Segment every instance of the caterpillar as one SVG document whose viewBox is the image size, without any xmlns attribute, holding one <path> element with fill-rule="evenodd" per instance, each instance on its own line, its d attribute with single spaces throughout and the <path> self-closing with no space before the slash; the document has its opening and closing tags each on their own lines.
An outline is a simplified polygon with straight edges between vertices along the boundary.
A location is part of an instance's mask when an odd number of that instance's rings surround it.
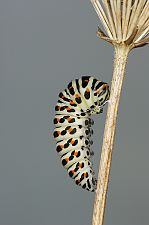
<svg viewBox="0 0 149 225">
<path fill-rule="evenodd" d="M 110 94 L 109 88 L 108 84 L 99 80 L 92 76 L 83 76 L 79 79 L 76 79 L 70 82 L 65 90 L 59 93 L 59 97 L 57 103 L 55 107 L 55 114 L 54 123 L 55 127 L 53 135 L 56 140 L 56 149 L 59 154 L 61 158 L 62 165 L 67 169 L 69 176 L 74 179 L 76 184 L 89 191 L 94 192 L 96 188 L 97 183 L 90 159 L 94 152 L 90 148 L 93 143 L 91 139 L 91 135 L 93 134 L 93 130 L 91 128 L 94 122 L 90 117 L 93 114 L 98 114 L 103 112 L 103 107 L 105 103 L 109 100 Z"/>
</svg>

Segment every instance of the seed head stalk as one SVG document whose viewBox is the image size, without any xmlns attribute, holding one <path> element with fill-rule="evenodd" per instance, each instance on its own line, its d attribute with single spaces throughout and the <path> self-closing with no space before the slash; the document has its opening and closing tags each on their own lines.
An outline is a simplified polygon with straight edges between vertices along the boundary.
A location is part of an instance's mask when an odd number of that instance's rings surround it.
<svg viewBox="0 0 149 225">
<path fill-rule="evenodd" d="M 114 57 L 114 66 L 111 86 L 111 90 L 110 99 L 108 107 L 106 120 L 104 133 L 102 149 L 99 168 L 98 175 L 98 179 L 97 188 L 95 196 L 94 207 L 92 221 L 92 225 L 103 225 L 104 219 L 104 215 L 108 185 L 112 155 L 116 126 L 117 117 L 118 113 L 118 109 L 122 87 L 125 71 L 128 55 L 130 51 L 134 48 L 141 47 L 149 43 L 149 1 L 147 0 L 91 0 L 91 2 L 104 27 L 106 34 L 98 27 L 97 35 L 102 39 L 112 44 L 114 47 L 115 52 Z"/>
<path fill-rule="evenodd" d="M 117 46 L 116 48 L 115 46 L 115 51 L 114 68 L 112 81 L 110 98 L 110 102 L 108 106 L 106 122 L 105 126 L 103 143 L 99 169 L 98 180 L 96 195 L 94 205 L 94 209 L 92 225 L 99 225 L 103 224 L 104 210 L 105 210 L 106 196 L 107 189 L 109 177 L 111 161 L 112 157 L 112 152 L 114 140 L 116 125 L 117 116 L 119 103 L 123 80 L 124 76 L 128 53 L 129 53 L 129 48 L 125 46 Z"/>
</svg>

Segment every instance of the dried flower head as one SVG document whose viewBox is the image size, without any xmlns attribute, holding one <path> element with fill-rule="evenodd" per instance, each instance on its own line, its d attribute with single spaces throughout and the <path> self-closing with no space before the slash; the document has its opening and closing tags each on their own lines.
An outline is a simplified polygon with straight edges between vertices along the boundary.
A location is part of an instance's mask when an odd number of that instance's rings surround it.
<svg viewBox="0 0 149 225">
<path fill-rule="evenodd" d="M 103 39 L 113 44 L 113 45 L 122 43 L 130 46 L 130 48 L 139 47 L 145 45 L 149 43 L 149 35 L 148 37 L 149 31 L 149 0 L 101 0 L 99 3 L 99 0 L 91 0 L 92 5 L 93 4 L 94 8 L 102 23 L 107 34 L 107 36 L 99 27 L 97 33 L 102 39 Z"/>
</svg>

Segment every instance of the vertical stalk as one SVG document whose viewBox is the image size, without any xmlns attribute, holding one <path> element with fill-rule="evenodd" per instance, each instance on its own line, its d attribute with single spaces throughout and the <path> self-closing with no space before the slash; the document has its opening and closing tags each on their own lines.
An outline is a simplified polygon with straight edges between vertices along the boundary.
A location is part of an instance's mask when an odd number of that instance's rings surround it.
<svg viewBox="0 0 149 225">
<path fill-rule="evenodd" d="M 98 179 L 97 189 L 95 197 L 93 215 L 92 221 L 92 225 L 103 225 L 105 207 L 108 184 L 110 169 L 111 162 L 112 156 L 112 152 L 114 141 L 115 132 L 117 115 L 118 113 L 118 109 L 120 97 L 122 86 L 125 70 L 128 54 L 131 48 L 125 45 L 117 45 L 116 44 L 115 49 L 114 68 L 112 81 L 110 98 L 110 102 L 108 106 L 106 121 L 104 133 L 103 143 L 100 162 L 99 168 Z"/>
</svg>

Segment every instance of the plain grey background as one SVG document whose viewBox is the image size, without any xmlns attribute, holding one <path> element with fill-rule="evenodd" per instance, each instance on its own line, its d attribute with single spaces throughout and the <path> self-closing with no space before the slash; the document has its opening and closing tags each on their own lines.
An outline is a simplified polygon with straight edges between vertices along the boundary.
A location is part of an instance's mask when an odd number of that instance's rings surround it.
<svg viewBox="0 0 149 225">
<path fill-rule="evenodd" d="M 89 0 L 84 1 L 73 0 L 0 0 L 0 7 L 0 225 L 90 225 L 91 222 L 94 194 L 83 190 L 74 184 L 62 167 L 59 157 L 55 150 L 55 142 L 52 135 L 53 129 L 54 106 L 59 92 L 64 89 L 69 81 L 82 75 L 94 75 L 98 78 L 109 83 L 111 81 L 113 57 L 113 48 L 105 42 L 98 39 L 96 35 L 97 26 L 99 21 Z M 105 219 L 105 225 L 148 225 L 149 199 L 149 143 L 149 112 L 148 87 L 149 83 L 148 46 L 131 52 L 128 62 L 119 111 L 117 131 L 111 171 Z M 99 160 L 106 111 L 105 107 L 103 116 L 95 116 L 94 135 L 94 166 L 96 173 Z"/>
</svg>

